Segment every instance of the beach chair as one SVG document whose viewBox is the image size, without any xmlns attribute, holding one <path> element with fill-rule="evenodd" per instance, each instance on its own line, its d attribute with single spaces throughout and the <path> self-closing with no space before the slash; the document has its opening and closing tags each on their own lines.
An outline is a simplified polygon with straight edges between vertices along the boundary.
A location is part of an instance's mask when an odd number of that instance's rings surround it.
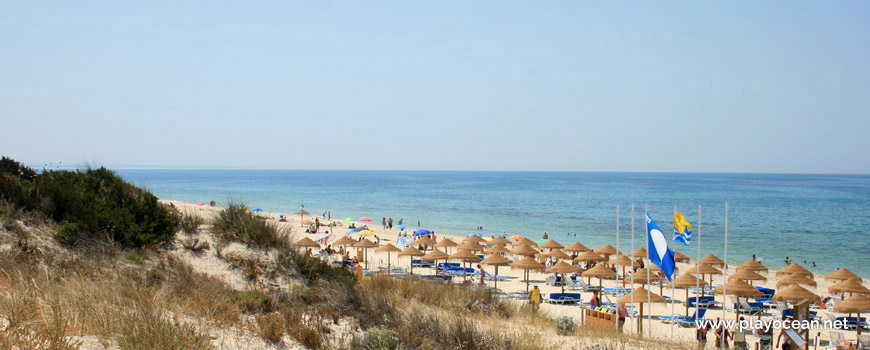
<svg viewBox="0 0 870 350">
<path fill-rule="evenodd" d="M 858 335 L 857 337 L 858 345 L 858 349 L 863 350 L 865 350 L 870 349 L 870 335 Z"/>
<path fill-rule="evenodd" d="M 577 279 L 579 280 L 572 286 L 572 289 L 581 291 L 585 292 L 589 292 L 599 290 L 598 286 L 593 286 L 586 284 L 586 282 L 581 279 Z"/>
<path fill-rule="evenodd" d="M 707 309 L 697 308 L 694 314 L 688 318 L 676 321 L 679 326 L 688 328 L 689 327 L 696 327 L 697 322 L 704 320 L 705 312 L 706 314 Z"/>
<path fill-rule="evenodd" d="M 749 302 L 744 299 L 739 299 L 739 309 L 740 313 L 747 314 L 755 316 L 760 315 L 764 312 L 763 304 L 758 302 L 752 303 Z"/>
<path fill-rule="evenodd" d="M 557 276 L 551 275 L 546 278 L 545 283 L 546 284 L 550 286 L 554 286 L 554 287 L 562 285 L 561 276 Z"/>
<path fill-rule="evenodd" d="M 571 304 L 582 303 L 581 294 L 577 293 L 552 293 L 548 295 L 547 302 L 553 304 Z"/>
<path fill-rule="evenodd" d="M 826 309 L 831 310 L 833 310 L 834 306 L 836 305 L 843 300 L 841 297 L 836 296 L 832 296 L 826 303 Z"/>
<path fill-rule="evenodd" d="M 831 345 L 835 348 L 845 342 L 845 338 L 842 331 L 829 331 L 830 341 L 830 345 Z"/>
<path fill-rule="evenodd" d="M 763 287 L 759 286 L 754 287 L 762 293 L 761 297 L 768 298 L 772 298 L 775 294 L 775 290 L 773 289 Z"/>
</svg>

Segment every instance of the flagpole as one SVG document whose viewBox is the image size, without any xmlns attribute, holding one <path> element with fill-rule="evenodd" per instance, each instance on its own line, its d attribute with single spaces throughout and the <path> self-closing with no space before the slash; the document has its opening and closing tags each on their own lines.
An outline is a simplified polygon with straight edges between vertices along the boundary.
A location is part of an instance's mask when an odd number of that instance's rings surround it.
<svg viewBox="0 0 870 350">
<path fill-rule="evenodd" d="M 634 243 L 635 221 L 635 205 L 633 202 L 632 205 L 631 227 L 632 227 L 631 233 L 632 265 L 632 270 L 634 266 Z M 632 271 L 631 280 L 631 287 L 633 292 L 634 285 L 634 271 Z M 630 293 L 630 301 L 633 306 L 633 293 Z M 632 330 L 634 326 L 633 321 L 633 317 L 632 319 L 631 324 Z"/>
<path fill-rule="evenodd" d="M 702 227 L 701 216 L 702 208 L 699 204 L 698 209 L 699 218 L 698 223 L 697 259 L 696 262 L 697 269 L 696 274 L 696 301 L 695 305 L 696 311 L 695 315 L 697 316 L 698 308 L 697 304 L 699 300 L 701 294 L 700 285 L 700 265 L 701 243 L 701 231 Z"/>
<path fill-rule="evenodd" d="M 672 279 L 671 281 L 671 316 L 675 315 L 674 314 L 674 284 Z M 671 343 L 675 342 L 674 341 L 674 323 L 676 322 L 671 322 Z M 677 211 L 677 206 L 678 205 L 674 204 L 674 213 L 678 212 Z M 676 221 L 674 223 L 674 227 L 678 227 Z M 676 220 L 676 215 L 673 219 Z M 662 283 L 664 282 L 663 280 Z"/>
<path fill-rule="evenodd" d="M 648 205 L 645 205 L 645 212 L 647 223 L 647 237 L 646 241 L 648 243 L 646 248 L 649 262 L 651 265 L 651 260 L 650 256 L 651 252 L 649 245 L 649 224 Z M 648 314 L 648 333 L 651 337 L 651 311 Z M 647 281 L 650 282 L 650 269 L 648 266 L 647 271 Z M 647 289 L 648 294 L 647 297 L 647 303 L 651 298 L 650 291 Z"/>
<path fill-rule="evenodd" d="M 727 303 L 725 299 L 727 294 L 727 278 L 728 274 L 727 270 L 728 266 L 728 255 L 727 247 L 728 243 L 728 204 L 726 201 L 725 206 L 725 236 L 724 259 L 724 265 L 723 272 L 724 270 L 723 285 L 723 315 L 722 320 L 725 321 L 726 319 L 726 305 Z M 725 337 L 722 337 L 722 342 L 719 343 L 720 348 L 724 348 Z"/>
<path fill-rule="evenodd" d="M 619 242 L 619 217 L 620 205 L 617 205 L 616 208 L 616 269 L 617 283 L 616 287 L 618 291 L 619 285 L 618 283 L 619 279 L 619 273 L 618 275 L 619 267 L 619 247 L 620 249 Z M 615 317 L 615 327 L 618 331 L 619 317 L 618 318 L 619 311 L 618 303 L 617 301 L 616 310 L 617 317 Z"/>
</svg>

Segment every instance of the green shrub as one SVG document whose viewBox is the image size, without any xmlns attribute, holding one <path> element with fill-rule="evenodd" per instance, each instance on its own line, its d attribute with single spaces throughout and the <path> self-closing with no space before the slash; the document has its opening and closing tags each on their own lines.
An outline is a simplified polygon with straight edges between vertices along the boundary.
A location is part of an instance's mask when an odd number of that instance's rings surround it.
<svg viewBox="0 0 870 350">
<path fill-rule="evenodd" d="M 258 291 L 231 291 L 228 297 L 245 311 L 249 313 L 268 313 L 274 311 L 277 306 L 273 298 L 268 294 Z"/>
<path fill-rule="evenodd" d="M 365 348 L 369 350 L 393 350 L 397 349 L 399 345 L 397 331 L 375 327 L 367 331 L 365 337 Z"/>
<path fill-rule="evenodd" d="M 247 210 L 247 207 L 243 204 L 230 202 L 227 208 L 220 211 L 214 225 L 213 231 L 222 239 L 230 241 L 238 241 L 256 248 L 285 247 L 288 246 L 287 237 L 289 230 L 274 222 L 269 222 Z"/>
<path fill-rule="evenodd" d="M 141 265 L 144 261 L 142 257 L 141 257 L 138 253 L 134 252 L 129 254 L 126 257 L 128 261 Z"/>
<path fill-rule="evenodd" d="M 39 212 L 64 225 L 56 237 L 61 243 L 73 245 L 90 240 L 96 240 L 116 243 L 124 247 L 140 247 L 166 241 L 175 231 L 178 219 L 175 214 L 157 202 L 157 198 L 151 193 L 126 182 L 113 172 L 102 167 L 73 171 L 60 170 L 54 171 L 45 171 L 40 174 L 4 156 L 0 162 L 0 198 L 10 202 L 20 209 Z"/>
<path fill-rule="evenodd" d="M 188 234 L 193 234 L 197 232 L 200 225 L 201 225 L 205 222 L 201 216 L 193 214 L 185 213 L 180 220 L 180 224 L 183 231 Z"/>
<path fill-rule="evenodd" d="M 576 329 L 576 325 L 573 319 L 567 316 L 559 317 L 555 322 L 558 335 L 570 335 L 574 333 Z"/>
</svg>

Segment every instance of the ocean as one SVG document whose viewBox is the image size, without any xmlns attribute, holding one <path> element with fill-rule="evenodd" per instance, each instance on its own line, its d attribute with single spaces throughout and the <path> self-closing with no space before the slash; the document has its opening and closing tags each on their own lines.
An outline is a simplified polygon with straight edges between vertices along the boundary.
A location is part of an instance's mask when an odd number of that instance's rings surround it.
<svg viewBox="0 0 870 350">
<path fill-rule="evenodd" d="M 536 241 L 545 233 L 565 245 L 577 241 L 593 249 L 608 244 L 617 245 L 617 204 L 619 208 L 619 250 L 631 252 L 632 215 L 631 206 L 635 205 L 634 248 L 646 246 L 644 207 L 668 238 L 672 236 L 674 205 L 694 227 L 693 242 L 688 246 L 670 241 L 670 247 L 696 259 L 698 237 L 698 207 L 702 206 L 701 255 L 712 253 L 724 259 L 725 203 L 729 205 L 727 261 L 736 264 L 747 260 L 755 253 L 770 268 L 781 268 L 786 256 L 818 274 L 826 274 L 838 267 L 845 267 L 865 277 L 870 277 L 870 175 L 655 173 L 394 171 L 190 170 L 118 170 L 125 179 L 148 189 L 162 199 L 207 203 L 213 199 L 221 205 L 232 199 L 269 212 L 295 213 L 302 205 L 315 216 L 331 210 L 333 219 L 371 217 L 377 226 L 384 217 L 402 220 L 409 229 L 425 228 L 437 232 L 463 235 L 478 232 L 484 235 L 519 234 Z"/>
</svg>

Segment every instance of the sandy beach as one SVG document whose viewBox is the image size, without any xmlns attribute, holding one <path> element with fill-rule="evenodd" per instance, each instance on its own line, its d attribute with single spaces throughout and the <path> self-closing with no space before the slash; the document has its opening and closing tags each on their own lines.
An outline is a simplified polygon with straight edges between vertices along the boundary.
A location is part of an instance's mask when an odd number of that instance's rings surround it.
<svg viewBox="0 0 870 350">
<path fill-rule="evenodd" d="M 683 315 L 687 312 L 684 303 L 686 290 L 665 288 L 660 292 L 659 285 L 647 286 L 651 292 L 669 297 L 674 296 L 674 303 L 652 303 L 644 306 L 644 337 L 651 337 L 665 341 L 694 342 L 696 329 L 669 325 L 659 320 L 655 316 Z M 373 218 L 373 222 L 355 222 L 356 226 L 365 225 L 375 234 L 366 237 L 373 241 L 378 237 L 381 244 L 394 243 L 403 232 L 409 235 L 416 229 L 416 222 L 409 226 L 409 230 L 383 229 L 379 218 Z M 306 226 L 302 226 L 299 214 L 285 217 L 286 221 L 279 221 L 278 214 L 262 212 L 260 215 L 292 230 L 293 239 L 307 237 L 312 239 L 325 233 L 330 227 L 323 226 L 317 234 L 305 234 Z M 498 282 L 498 289 L 506 293 L 522 291 L 526 291 L 526 282 L 522 279 L 523 271 L 500 266 L 498 274 L 509 278 Z M 576 305 L 563 305 L 542 303 L 540 310 L 554 317 L 568 316 L 580 323 L 582 308 Z M 214 215 L 222 208 L 170 201 L 183 212 L 195 212 L 207 217 Z M 529 277 L 532 284 L 537 284 L 544 295 L 561 292 L 561 287 L 547 285 L 544 280 L 551 275 L 531 270 Z M 368 269 L 380 274 L 378 267 L 387 267 L 388 254 L 368 249 Z M 831 295 L 827 289 L 838 281 L 828 281 L 821 275 L 815 275 L 816 288 L 807 288 L 812 292 L 823 298 Z M 330 220 L 319 217 L 320 222 L 325 224 L 336 223 L 334 235 L 329 241 L 342 237 L 349 229 L 350 222 Z M 736 315 L 729 305 L 723 313 L 722 308 L 710 308 L 705 318 L 709 320 L 723 317 L 733 320 Z M 781 277 L 776 277 L 776 271 L 772 270 L 762 274 L 768 281 L 756 281 L 755 285 L 776 289 L 775 284 Z M 411 258 L 407 257 L 399 257 L 394 253 L 390 253 L 390 265 L 410 269 Z M 678 275 L 688 271 L 694 264 L 696 256 L 686 249 L 682 251 L 692 259 L 690 263 L 677 263 Z M 626 334 L 636 334 L 638 318 L 630 317 L 626 322 L 624 330 Z M 460 244 L 466 237 L 436 233 L 438 241 L 449 238 Z M 434 269 L 414 267 L 414 274 L 432 275 L 436 273 Z M 761 318 L 769 320 L 779 316 L 779 312 L 767 310 Z M 811 337 L 819 333 L 822 338 L 828 338 L 828 331 L 823 329 L 811 330 Z M 630 254 L 630 241 L 621 240 L 620 245 L 623 251 Z M 811 311 L 819 311 L 819 318 L 825 312 L 830 312 L 837 316 L 847 316 L 846 314 L 814 308 Z M 713 285 L 721 285 L 724 281 L 724 276 L 718 275 L 712 278 Z M 615 280 L 603 280 L 602 284 L 604 288 L 617 286 Z M 590 301 L 592 292 L 582 292 L 582 301 Z M 747 340 L 751 345 L 757 342 L 757 337 L 747 334 Z M 602 300 L 616 302 L 618 297 L 612 296 L 602 296 Z M 846 339 L 855 339 L 855 332 L 846 330 Z M 484 270 L 491 274 L 495 273 L 493 266 L 484 265 Z M 646 241 L 635 241 L 635 248 L 644 247 Z M 736 272 L 734 266 L 729 266 L 727 270 L 728 275 L 732 275 Z M 480 274 L 468 277 L 479 283 Z M 516 303 L 527 303 L 525 299 L 515 298 Z M 356 256 L 356 249 L 351 247 L 350 256 Z M 453 278 L 455 283 L 461 282 L 462 276 Z M 487 278 L 486 285 L 491 287 L 494 282 Z M 598 280 L 592 277 L 591 284 L 598 285 Z M 723 296 L 717 295 L 716 301 L 723 302 Z M 646 315 L 653 315 L 652 321 L 648 323 Z M 305 215 L 301 220 L 314 219 L 309 215 Z M 542 237 L 526 237 L 534 241 L 538 240 Z M 452 254 L 456 248 L 448 248 L 448 254 Z M 575 242 L 558 242 L 566 246 Z M 355 234 L 351 237 L 356 239 L 360 236 Z M 695 296 L 695 292 L 690 292 L 690 297 Z M 331 259 L 339 259 L 338 254 Z M 507 253 L 508 259 L 513 257 Z M 692 307 L 689 312 L 695 312 Z"/>
</svg>

